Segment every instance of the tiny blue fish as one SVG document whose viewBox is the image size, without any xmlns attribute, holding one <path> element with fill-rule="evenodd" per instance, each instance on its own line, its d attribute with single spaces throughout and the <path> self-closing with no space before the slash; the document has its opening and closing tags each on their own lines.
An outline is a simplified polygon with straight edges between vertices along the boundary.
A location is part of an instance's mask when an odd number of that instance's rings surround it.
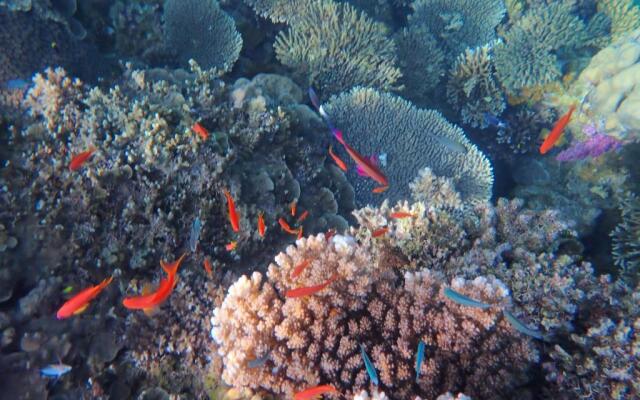
<svg viewBox="0 0 640 400">
<path fill-rule="evenodd" d="M 6 82 L 6 88 L 10 90 L 19 90 L 26 89 L 29 85 L 30 83 L 22 79 L 11 79 Z"/>
<path fill-rule="evenodd" d="M 503 313 L 509 323 L 518 331 L 533 338 L 541 340 L 543 339 L 543 335 L 540 331 L 532 329 L 526 326 L 511 313 L 507 310 L 503 310 Z"/>
<path fill-rule="evenodd" d="M 201 221 L 198 216 L 192 223 L 192 224 L 189 241 L 189 246 L 191 251 L 194 252 L 196 251 L 201 231 L 202 227 L 202 225 Z"/>
<path fill-rule="evenodd" d="M 425 348 L 425 343 L 421 340 L 420 339 L 418 346 L 416 356 L 416 380 L 420 379 L 419 378 L 421 367 L 423 361 Z"/>
<path fill-rule="evenodd" d="M 248 367 L 252 369 L 260 367 L 264 365 L 268 359 L 269 357 L 269 351 L 268 353 L 261 357 L 255 359 L 248 362 Z"/>
<path fill-rule="evenodd" d="M 482 302 L 477 301 L 459 293 L 454 290 L 450 288 L 446 288 L 444 291 L 444 295 L 453 301 L 459 304 L 466 306 L 484 309 L 490 308 L 490 305 Z"/>
<path fill-rule="evenodd" d="M 372 383 L 377 386 L 379 383 L 377 373 L 373 364 L 366 353 L 364 346 L 360 343 L 361 353 L 365 366 L 366 370 Z"/>
<path fill-rule="evenodd" d="M 72 370 L 72 366 L 60 363 L 58 364 L 51 364 L 41 369 L 40 370 L 41 375 L 46 377 L 55 378 L 59 378 Z"/>
<path fill-rule="evenodd" d="M 504 129 L 508 127 L 508 123 L 507 123 L 491 113 L 486 112 L 483 114 L 484 122 L 489 126 L 493 126 L 497 127 L 501 129 Z"/>
</svg>

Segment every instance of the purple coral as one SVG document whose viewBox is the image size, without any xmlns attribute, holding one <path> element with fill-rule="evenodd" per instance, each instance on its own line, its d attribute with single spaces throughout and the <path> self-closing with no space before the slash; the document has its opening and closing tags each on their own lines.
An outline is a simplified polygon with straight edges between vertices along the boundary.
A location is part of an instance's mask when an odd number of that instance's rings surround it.
<svg viewBox="0 0 640 400">
<path fill-rule="evenodd" d="M 619 148 L 622 146 L 622 142 L 616 138 L 600 132 L 596 125 L 592 123 L 584 125 L 583 129 L 583 133 L 588 136 L 586 140 L 575 143 L 567 149 L 564 150 L 556 156 L 556 160 L 562 162 L 575 161 L 590 158 L 596 158 L 605 153 Z"/>
</svg>

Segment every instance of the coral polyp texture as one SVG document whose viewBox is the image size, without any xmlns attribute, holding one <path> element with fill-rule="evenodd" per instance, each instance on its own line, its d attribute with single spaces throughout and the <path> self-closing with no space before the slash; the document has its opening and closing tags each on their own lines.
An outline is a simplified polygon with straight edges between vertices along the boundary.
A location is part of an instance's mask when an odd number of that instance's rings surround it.
<svg viewBox="0 0 640 400">
<path fill-rule="evenodd" d="M 627 275 L 637 282 L 640 278 L 640 201 L 636 195 L 631 194 L 627 194 L 620 205 L 621 215 L 621 221 L 611 234 L 612 240 L 612 252 L 616 263 L 623 271 Z"/>
<path fill-rule="evenodd" d="M 387 37 L 388 31 L 384 25 L 374 21 L 347 3 L 338 4 L 331 1 L 314 1 L 306 6 L 304 15 L 291 22 L 288 29 L 278 34 L 274 45 L 277 58 L 284 65 L 291 68 L 298 82 L 304 87 L 313 86 L 323 98 L 358 85 L 370 86 L 388 90 L 400 87 L 397 83 L 402 74 L 397 66 L 396 48 L 393 41 Z"/>
<path fill-rule="evenodd" d="M 460 110 L 462 121 L 470 126 L 483 128 L 487 127 L 485 115 L 487 114 L 498 117 L 506 107 L 502 93 L 494 77 L 494 66 L 489 53 L 490 49 L 487 45 L 473 49 L 468 49 L 457 58 L 449 73 L 449 79 L 447 85 L 447 98 L 450 104 Z"/>
<path fill-rule="evenodd" d="M 611 36 L 614 41 L 625 35 L 627 33 L 640 28 L 640 8 L 636 5 L 635 5 L 633 0 L 597 0 L 597 7 L 598 11 L 608 16 L 611 22 Z"/>
<path fill-rule="evenodd" d="M 234 20 L 221 9 L 217 0 L 167 0 L 164 5 L 164 26 L 167 43 L 171 51 L 176 52 L 182 65 L 186 66 L 190 59 L 194 59 L 201 67 L 206 69 L 215 68 L 222 71 L 230 70 L 239 56 L 242 46 L 242 38 L 236 29 Z"/>
<path fill-rule="evenodd" d="M 484 45 L 495 38 L 495 28 L 503 18 L 506 11 L 503 0 L 418 0 L 411 5 L 414 11 L 409 17 L 409 24 L 423 24 L 445 47 L 449 56 L 454 57 L 463 52 L 466 48 Z"/>
<path fill-rule="evenodd" d="M 358 244 L 352 236 L 335 236 L 329 241 L 322 235 L 299 240 L 269 266 L 266 280 L 257 272 L 250 277 L 243 277 L 231 286 L 223 304 L 214 311 L 212 334 L 218 343 L 218 353 L 223 357 L 224 367 L 223 379 L 232 385 L 245 386 L 291 397 L 296 392 L 314 385 L 330 383 L 346 395 L 371 387 L 360 353 L 360 344 L 365 347 L 377 369 L 381 387 L 391 399 L 400 399 L 419 394 L 431 398 L 449 390 L 461 391 L 477 396 L 490 396 L 498 390 L 506 390 L 513 380 L 537 355 L 529 340 L 515 332 L 501 315 L 500 308 L 509 304 L 508 290 L 498 280 L 480 278 L 472 280 L 454 279 L 451 284 L 456 291 L 473 296 L 492 305 L 489 309 L 470 309 L 448 299 L 442 292 L 450 285 L 440 274 L 427 269 L 399 274 L 396 265 L 372 259 L 370 246 Z M 325 290 L 306 298 L 286 298 L 284 293 L 297 287 L 315 285 L 327 280 L 331 275 L 335 279 Z M 420 379 L 415 378 L 415 350 L 420 339 L 428 346 Z M 297 279 L 291 276 L 296 266 L 307 260 L 312 262 Z M 267 360 L 256 367 L 252 362 L 263 357 Z"/>
<path fill-rule="evenodd" d="M 493 180 L 493 172 L 490 162 L 476 146 L 470 142 L 460 128 L 450 123 L 438 111 L 418 109 L 411 103 L 397 96 L 372 89 L 359 87 L 330 99 L 324 107 L 338 129 L 344 133 L 346 141 L 359 152 L 366 156 L 374 155 L 382 160 L 386 159 L 386 165 L 380 160 L 381 168 L 389 180 L 390 186 L 384 195 L 394 201 L 409 196 L 409 184 L 420 169 L 428 167 L 438 176 L 450 178 L 465 203 L 487 200 L 491 195 Z M 347 173 L 353 183 L 359 205 L 380 203 L 380 196 L 372 193 L 373 183 L 351 171 Z"/>
<path fill-rule="evenodd" d="M 305 7 L 305 0 L 244 0 L 244 3 L 252 7 L 256 14 L 264 18 L 270 19 L 273 23 L 281 23 L 290 21 L 296 17 Z"/>
</svg>

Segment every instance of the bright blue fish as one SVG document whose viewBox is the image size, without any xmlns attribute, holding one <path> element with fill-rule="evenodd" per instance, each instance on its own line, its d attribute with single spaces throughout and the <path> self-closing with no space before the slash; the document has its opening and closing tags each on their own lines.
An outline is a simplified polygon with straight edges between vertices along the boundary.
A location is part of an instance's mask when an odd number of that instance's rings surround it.
<svg viewBox="0 0 640 400">
<path fill-rule="evenodd" d="M 189 246 L 191 251 L 194 252 L 196 251 L 201 231 L 202 227 L 202 225 L 201 221 L 198 216 L 192 223 L 192 224 L 189 241 Z"/>
<path fill-rule="evenodd" d="M 364 346 L 360 343 L 361 353 L 365 366 L 366 370 L 372 383 L 377 386 L 379 383 L 377 373 L 373 364 L 366 353 Z"/>
<path fill-rule="evenodd" d="M 419 378 L 421 367 L 423 361 L 425 348 L 425 343 L 421 340 L 420 339 L 418 346 L 416 356 L 416 380 L 420 379 Z"/>
<path fill-rule="evenodd" d="M 59 378 L 72 370 L 72 366 L 60 363 L 58 364 L 51 364 L 41 369 L 40 370 L 41 375 L 46 377 L 55 378 Z"/>
<path fill-rule="evenodd" d="M 486 112 L 483 115 L 484 122 L 489 126 L 493 126 L 497 127 L 501 129 L 508 127 L 508 124 L 493 114 Z"/>
<path fill-rule="evenodd" d="M 526 326 L 511 313 L 507 310 L 503 310 L 503 313 L 509 323 L 518 331 L 533 338 L 541 340 L 543 339 L 543 335 L 540 331 L 532 329 Z"/>
<path fill-rule="evenodd" d="M 490 305 L 482 302 L 477 301 L 459 293 L 454 290 L 450 288 L 446 288 L 444 291 L 445 296 L 451 300 L 459 304 L 466 306 L 484 309 L 490 308 Z"/>
</svg>

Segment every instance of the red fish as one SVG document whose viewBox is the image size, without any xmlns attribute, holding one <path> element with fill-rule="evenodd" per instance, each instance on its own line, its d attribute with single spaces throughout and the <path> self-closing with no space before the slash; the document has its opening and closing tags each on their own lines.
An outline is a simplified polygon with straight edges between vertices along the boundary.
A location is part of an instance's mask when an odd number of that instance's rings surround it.
<svg viewBox="0 0 640 400">
<path fill-rule="evenodd" d="M 213 273 L 213 271 L 211 261 L 209 257 L 206 257 L 203 262 L 203 266 L 207 274 L 211 277 Z"/>
<path fill-rule="evenodd" d="M 177 260 L 172 263 L 167 264 L 163 261 L 160 261 L 161 266 L 167 275 L 167 277 L 162 279 L 161 280 L 156 291 L 146 295 L 124 298 L 123 303 L 124 307 L 128 309 L 139 310 L 143 310 L 147 311 L 156 307 L 165 301 L 169 297 L 177 282 L 177 272 L 180 265 L 186 254 L 185 253 Z"/>
<path fill-rule="evenodd" d="M 570 106 L 569 111 L 558 120 L 555 125 L 542 144 L 539 150 L 541 154 L 545 154 L 551 149 L 553 148 L 562 135 L 564 129 L 569 122 L 574 111 L 576 107 L 576 104 Z"/>
<path fill-rule="evenodd" d="M 207 129 L 198 122 L 197 122 L 192 126 L 192 130 L 203 140 L 207 140 L 209 136 L 209 133 Z"/>
<path fill-rule="evenodd" d="M 263 212 L 259 212 L 258 216 L 258 220 L 257 224 L 258 226 L 258 232 L 261 238 L 265 236 L 266 229 Z"/>
<path fill-rule="evenodd" d="M 390 217 L 395 219 L 412 218 L 416 218 L 417 216 L 416 214 L 405 212 L 394 212 L 389 215 Z"/>
<path fill-rule="evenodd" d="M 299 233 L 298 230 L 292 229 L 289 224 L 288 224 L 284 218 L 280 217 L 278 220 L 278 222 L 282 229 L 286 232 L 290 234 L 294 234 L 296 235 Z"/>
<path fill-rule="evenodd" d="M 224 192 L 227 201 L 229 218 L 232 228 L 234 232 L 238 232 L 240 228 L 239 225 L 239 216 L 236 210 L 234 201 L 229 191 L 225 189 Z"/>
<path fill-rule="evenodd" d="M 338 393 L 337 389 L 330 385 L 322 385 L 310 388 L 309 388 L 295 394 L 294 396 L 294 400 L 307 400 L 314 399 L 323 394 L 328 393 Z"/>
<path fill-rule="evenodd" d="M 69 165 L 69 170 L 74 171 L 78 170 L 92 155 L 96 151 L 96 147 L 90 146 L 86 151 L 79 153 L 72 157 L 71 161 Z"/>
<path fill-rule="evenodd" d="M 372 233 L 372 237 L 378 237 L 384 235 L 388 232 L 389 228 L 385 226 L 385 227 L 380 228 L 373 231 Z"/>
<path fill-rule="evenodd" d="M 343 171 L 346 172 L 348 168 L 347 167 L 346 163 L 335 154 L 332 150 L 332 146 L 330 144 L 329 149 L 329 154 L 338 167 Z"/>
<path fill-rule="evenodd" d="M 289 298 L 294 298 L 306 296 L 314 294 L 324 289 L 332 283 L 338 278 L 338 275 L 334 273 L 331 278 L 324 282 L 318 285 L 303 287 L 298 288 L 289 290 L 284 295 Z"/>
<path fill-rule="evenodd" d="M 290 207 L 291 215 L 294 216 L 296 215 L 297 209 L 297 201 L 294 200 L 291 204 Z"/>
<path fill-rule="evenodd" d="M 312 260 L 306 259 L 296 266 L 293 271 L 291 275 L 292 278 L 296 278 L 298 276 L 310 265 L 311 261 Z"/>
<path fill-rule="evenodd" d="M 372 192 L 377 194 L 386 191 L 388 188 L 388 186 L 381 186 L 373 189 Z"/>
<path fill-rule="evenodd" d="M 308 216 L 309 215 L 309 211 L 307 210 L 305 210 L 298 218 L 296 222 L 299 223 L 303 222 Z"/>
<path fill-rule="evenodd" d="M 298 228 L 297 239 L 301 239 L 303 236 L 303 227 L 300 227 Z"/>
<path fill-rule="evenodd" d="M 325 240 L 329 240 L 335 235 L 336 231 L 334 229 L 330 229 L 323 235 L 325 236 Z"/>
<path fill-rule="evenodd" d="M 237 247 L 237 241 L 232 241 L 225 246 L 226 250 L 230 252 L 231 251 L 235 250 Z"/>
<path fill-rule="evenodd" d="M 380 169 L 369 160 L 361 155 L 354 149 L 346 143 L 340 130 L 334 129 L 333 132 L 334 136 L 343 146 L 349 155 L 361 169 L 363 173 L 381 185 L 381 187 L 377 189 L 385 188 L 389 186 L 387 179 Z M 378 191 L 374 192 L 378 194 Z"/>
<path fill-rule="evenodd" d="M 68 300 L 61 306 L 56 315 L 57 319 L 64 319 L 82 313 L 88 307 L 90 302 L 96 297 L 113 281 L 113 276 L 105 279 L 99 284 L 83 290 Z"/>
</svg>

